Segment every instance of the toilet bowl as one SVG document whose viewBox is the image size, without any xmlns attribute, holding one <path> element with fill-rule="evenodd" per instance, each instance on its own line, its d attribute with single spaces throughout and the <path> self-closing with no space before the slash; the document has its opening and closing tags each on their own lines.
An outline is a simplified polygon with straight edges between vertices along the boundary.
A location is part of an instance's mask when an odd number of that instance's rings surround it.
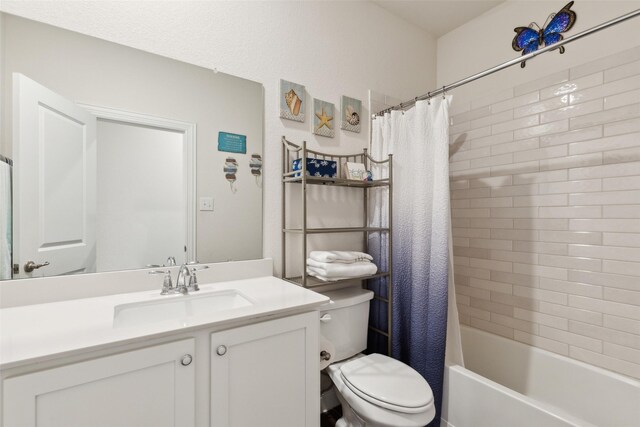
<svg viewBox="0 0 640 427">
<path fill-rule="evenodd" d="M 427 382 L 418 372 L 401 362 L 380 354 L 360 354 L 366 347 L 366 340 L 369 303 L 373 295 L 371 291 L 355 288 L 349 288 L 325 293 L 332 300 L 325 306 L 321 307 L 321 334 L 335 346 L 334 361 L 326 369 L 337 391 L 343 414 L 335 427 L 421 427 L 429 423 L 435 416 L 435 407 L 432 392 Z"/>
</svg>

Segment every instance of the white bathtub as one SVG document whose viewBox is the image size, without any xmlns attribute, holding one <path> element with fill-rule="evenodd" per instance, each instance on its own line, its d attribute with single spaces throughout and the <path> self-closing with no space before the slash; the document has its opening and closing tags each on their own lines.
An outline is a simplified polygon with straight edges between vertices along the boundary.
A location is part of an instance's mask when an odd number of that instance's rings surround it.
<svg viewBox="0 0 640 427">
<path fill-rule="evenodd" d="M 441 427 L 565 427 L 569 426 L 606 427 L 640 427 L 640 382 L 627 377 L 543 350 L 463 325 L 461 329 L 464 356 L 466 368 L 456 365 L 446 366 Z"/>
</svg>

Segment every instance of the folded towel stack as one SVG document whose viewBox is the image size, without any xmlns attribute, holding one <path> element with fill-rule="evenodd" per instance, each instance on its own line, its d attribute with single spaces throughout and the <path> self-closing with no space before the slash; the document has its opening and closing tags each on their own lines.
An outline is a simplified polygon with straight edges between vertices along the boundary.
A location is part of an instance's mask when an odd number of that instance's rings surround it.
<svg viewBox="0 0 640 427">
<path fill-rule="evenodd" d="M 350 251 L 312 251 L 307 261 L 307 273 L 312 276 L 324 281 L 334 281 L 352 278 L 372 275 L 377 272 L 377 266 L 371 262 L 373 258 L 368 254 L 362 252 Z"/>
</svg>

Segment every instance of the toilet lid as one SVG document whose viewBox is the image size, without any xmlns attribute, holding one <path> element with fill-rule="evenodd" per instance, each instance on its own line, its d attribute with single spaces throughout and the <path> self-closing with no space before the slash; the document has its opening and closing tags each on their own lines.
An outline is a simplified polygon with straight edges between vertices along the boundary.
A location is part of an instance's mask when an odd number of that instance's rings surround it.
<svg viewBox="0 0 640 427">
<path fill-rule="evenodd" d="M 400 411 L 404 408 L 418 409 L 433 403 L 433 395 L 428 383 L 418 372 L 401 362 L 380 354 L 372 354 L 367 356 L 356 359 L 341 366 L 341 373 L 346 385 L 359 395 L 372 403 L 383 403 L 387 407 Z"/>
</svg>

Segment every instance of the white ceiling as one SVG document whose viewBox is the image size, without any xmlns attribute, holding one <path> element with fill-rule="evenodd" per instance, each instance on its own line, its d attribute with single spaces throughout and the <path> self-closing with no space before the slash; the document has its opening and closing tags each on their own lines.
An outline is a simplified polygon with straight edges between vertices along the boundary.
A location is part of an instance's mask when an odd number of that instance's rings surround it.
<svg viewBox="0 0 640 427">
<path fill-rule="evenodd" d="M 419 27 L 437 37 L 441 36 L 478 16 L 488 10 L 503 2 L 505 0 L 495 0 L 491 1 L 481 0 L 372 0 L 372 1 L 393 14 Z"/>
</svg>

